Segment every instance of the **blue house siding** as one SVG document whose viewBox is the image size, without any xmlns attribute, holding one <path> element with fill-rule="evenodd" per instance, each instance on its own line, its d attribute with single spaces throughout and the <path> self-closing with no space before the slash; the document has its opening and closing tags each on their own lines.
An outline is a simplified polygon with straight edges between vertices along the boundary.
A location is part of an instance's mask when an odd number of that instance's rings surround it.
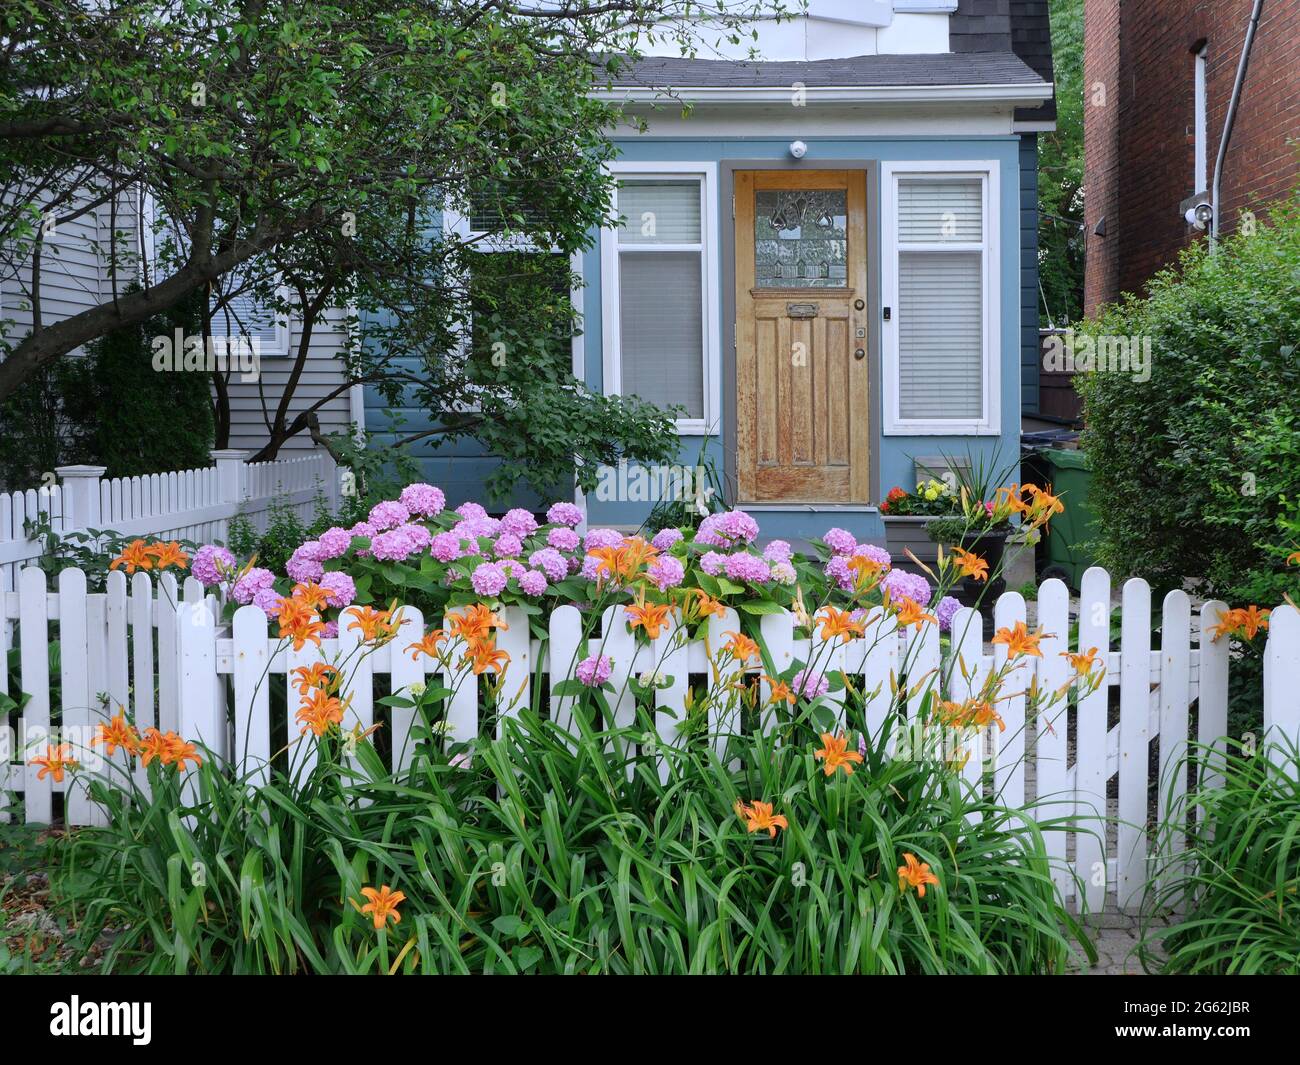
<svg viewBox="0 0 1300 1065">
<path fill-rule="evenodd" d="M 1022 413 L 1037 414 L 1039 409 L 1040 346 L 1039 342 L 1038 183 L 1037 134 L 1029 133 L 1021 136 L 1020 151 L 1021 211 L 1021 300 L 1022 356 L 1021 363 Z"/>
<path fill-rule="evenodd" d="M 1000 224 L 1001 412 L 999 436 L 873 436 L 873 492 L 878 498 L 894 485 L 909 485 L 915 482 L 914 460 L 923 457 L 966 454 L 1002 464 L 1014 462 L 1018 454 L 1021 404 L 1023 228 L 1023 150 L 1019 137 L 808 139 L 808 158 L 820 161 L 998 161 L 1000 170 Z M 788 139 L 747 138 L 640 138 L 617 141 L 624 163 L 701 162 L 781 163 L 788 159 Z M 883 538 L 883 523 L 875 512 L 808 513 L 793 505 L 784 513 L 765 512 L 759 516 L 765 531 L 772 535 L 815 535 L 831 524 L 841 524 L 866 537 Z M 595 247 L 584 258 L 587 384 L 594 389 L 602 388 L 600 253 Z M 588 496 L 590 523 L 636 525 L 648 514 L 652 504 L 604 501 Z M 684 437 L 678 462 L 691 463 L 704 440 L 699 437 Z M 724 205 L 724 182 L 718 181 L 714 205 L 724 226 L 731 224 L 730 205 Z M 883 424 L 882 391 L 875 389 L 870 422 L 877 427 Z M 881 232 L 879 196 L 873 194 L 868 223 Z M 709 452 L 722 464 L 722 440 L 716 436 L 706 439 Z M 731 397 L 724 386 L 720 399 L 723 424 L 731 415 Z M 880 351 L 874 351 L 872 373 L 880 380 Z"/>
</svg>

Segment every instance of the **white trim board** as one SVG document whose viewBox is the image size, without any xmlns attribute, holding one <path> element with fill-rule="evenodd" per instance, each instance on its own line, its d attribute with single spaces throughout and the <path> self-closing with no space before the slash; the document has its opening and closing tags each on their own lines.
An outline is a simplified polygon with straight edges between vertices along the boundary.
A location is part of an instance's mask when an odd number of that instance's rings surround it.
<svg viewBox="0 0 1300 1065">
<path fill-rule="evenodd" d="M 605 165 L 612 175 L 650 179 L 696 177 L 701 185 L 701 245 L 703 349 L 703 418 L 677 420 L 677 432 L 683 436 L 706 436 L 718 433 L 720 424 L 721 351 L 720 257 L 721 253 L 718 180 L 719 168 L 716 162 L 638 162 L 616 161 Z M 620 329 L 619 250 L 616 229 L 606 228 L 600 232 L 603 391 L 607 395 L 621 394 L 621 333 Z M 672 246 L 658 245 L 661 250 Z"/>
<path fill-rule="evenodd" d="M 894 310 L 890 322 L 881 321 L 882 431 L 885 436 L 922 436 L 926 435 L 989 436 L 1001 434 L 1002 328 L 1000 162 L 996 160 L 974 161 L 908 161 L 886 161 L 881 164 L 881 304 Z M 917 245 L 917 250 L 952 251 L 979 250 L 983 257 L 983 417 L 978 420 L 904 420 L 899 415 L 899 338 L 897 181 L 900 176 L 923 176 L 951 177 L 977 177 L 983 180 L 983 243 L 977 248 L 969 244 Z"/>
</svg>

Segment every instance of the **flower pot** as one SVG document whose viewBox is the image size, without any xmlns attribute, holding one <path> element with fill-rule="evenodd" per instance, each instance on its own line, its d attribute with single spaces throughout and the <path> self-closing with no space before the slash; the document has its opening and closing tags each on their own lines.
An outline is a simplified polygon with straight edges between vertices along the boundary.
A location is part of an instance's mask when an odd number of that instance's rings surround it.
<svg viewBox="0 0 1300 1065">
<path fill-rule="evenodd" d="M 930 516 L 892 516 L 884 515 L 883 519 L 886 533 L 886 549 L 890 554 L 894 567 L 919 574 L 919 569 L 908 555 L 909 550 L 921 562 L 933 568 L 937 561 L 937 546 L 930 538 L 926 530 Z"/>
</svg>

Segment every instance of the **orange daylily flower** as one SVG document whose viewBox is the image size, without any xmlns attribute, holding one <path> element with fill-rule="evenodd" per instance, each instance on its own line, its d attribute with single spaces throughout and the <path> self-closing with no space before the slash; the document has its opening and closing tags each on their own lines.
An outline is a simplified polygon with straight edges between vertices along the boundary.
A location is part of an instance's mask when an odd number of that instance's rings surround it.
<svg viewBox="0 0 1300 1065">
<path fill-rule="evenodd" d="M 770 838 L 775 838 L 778 829 L 788 829 L 788 819 L 783 815 L 773 814 L 773 804 L 755 801 L 748 805 L 743 802 L 737 802 L 733 808 L 740 819 L 746 822 L 747 832 L 752 833 L 767 829 Z"/>
<path fill-rule="evenodd" d="M 927 613 L 923 607 L 905 596 L 897 608 L 897 624 L 904 628 L 914 625 L 919 629 L 927 622 L 938 625 L 938 620 L 933 614 Z"/>
<path fill-rule="evenodd" d="M 166 737 L 157 729 L 151 727 L 146 730 L 139 744 L 138 751 L 142 766 L 147 767 L 154 758 L 158 758 L 162 763 L 166 765 L 167 745 Z"/>
<path fill-rule="evenodd" d="M 1099 651 L 1098 647 L 1093 647 L 1086 652 L 1077 653 L 1061 652 L 1062 657 L 1066 657 L 1072 669 L 1081 676 L 1090 674 L 1096 662 Z"/>
<path fill-rule="evenodd" d="M 106 751 L 109 756 L 114 755 L 119 746 L 131 754 L 135 753 L 139 744 L 139 737 L 135 728 L 125 720 L 124 713 L 120 707 L 119 712 L 107 723 L 100 723 L 96 734 L 91 740 L 92 747 L 102 743 L 106 745 Z"/>
<path fill-rule="evenodd" d="M 164 736 L 165 748 L 162 758 L 163 765 L 175 765 L 178 772 L 186 769 L 185 763 L 188 759 L 193 761 L 196 767 L 202 764 L 202 759 L 198 754 L 194 743 L 186 741 L 174 733 L 169 732 Z"/>
<path fill-rule="evenodd" d="M 1271 611 L 1266 609 L 1262 611 L 1254 604 L 1246 608 L 1237 608 L 1226 611 L 1222 616 L 1220 624 L 1211 629 L 1215 641 L 1226 635 L 1233 635 L 1251 641 L 1262 630 L 1268 628 L 1268 621 Z"/>
<path fill-rule="evenodd" d="M 63 783 L 65 771 L 77 768 L 78 763 L 74 757 L 71 744 L 59 744 L 58 746 L 47 744 L 47 751 L 45 755 L 33 758 L 28 764 L 41 767 L 38 773 L 38 779 L 43 780 L 47 775 L 52 776 L 55 783 Z"/>
<path fill-rule="evenodd" d="M 128 574 L 133 574 L 138 570 L 150 570 L 154 567 L 155 559 L 154 554 L 145 540 L 141 539 L 136 539 L 122 549 L 121 554 L 110 563 L 110 569 L 116 569 L 120 566 L 125 566 Z"/>
<path fill-rule="evenodd" d="M 817 617 L 821 625 L 821 637 L 825 642 L 838 637 L 847 644 L 854 636 L 861 637 L 865 634 L 865 622 L 853 620 L 850 612 L 837 610 L 829 605 L 818 612 Z"/>
<path fill-rule="evenodd" d="M 814 751 L 814 758 L 823 761 L 823 769 L 826 776 L 831 776 L 842 767 L 847 775 L 853 775 L 853 763 L 860 763 L 864 760 L 862 754 L 847 749 L 848 739 L 844 734 L 836 735 L 825 733 L 820 736 L 824 748 Z"/>
<path fill-rule="evenodd" d="M 292 672 L 299 694 L 306 698 L 313 689 L 331 690 L 336 686 L 339 678 L 338 670 L 332 665 L 320 661 L 307 666 L 296 667 Z"/>
<path fill-rule="evenodd" d="M 479 675 L 486 671 L 490 670 L 500 674 L 511 660 L 510 655 L 503 649 L 497 648 L 489 638 L 470 641 L 461 661 L 461 665 L 468 663 L 472 665 L 473 673 Z"/>
<path fill-rule="evenodd" d="M 625 607 L 625 612 L 629 619 L 629 629 L 642 627 L 650 639 L 657 639 L 662 629 L 668 626 L 672 609 L 671 604 L 640 604 Z"/>
<path fill-rule="evenodd" d="M 438 628 L 425 633 L 419 641 L 408 645 L 405 650 L 411 652 L 412 660 L 418 660 L 421 653 L 432 659 L 438 658 L 440 644 L 446 640 L 447 636 L 446 630 Z"/>
<path fill-rule="evenodd" d="M 964 703 L 945 701 L 940 703 L 938 713 L 940 721 L 950 728 L 963 729 L 970 728 L 983 729 L 993 724 L 997 725 L 1000 731 L 1005 732 L 1005 723 L 990 702 L 978 699 L 971 699 Z"/>
<path fill-rule="evenodd" d="M 178 541 L 164 542 L 159 541 L 149 545 L 146 549 L 154 558 L 156 568 L 162 570 L 173 566 L 179 569 L 188 569 L 189 557 Z"/>
<path fill-rule="evenodd" d="M 1035 484 L 1025 484 L 1022 491 L 1029 496 L 1029 500 L 1022 505 L 1022 510 L 1029 519 L 1031 527 L 1044 524 L 1053 516 L 1064 512 L 1064 505 L 1060 499 Z"/>
<path fill-rule="evenodd" d="M 362 887 L 361 894 L 369 901 L 358 908 L 360 913 L 372 915 L 375 930 L 384 929 L 390 916 L 394 923 L 400 923 L 401 916 L 397 908 L 406 898 L 403 892 L 391 890 L 388 885 L 383 885 L 377 890 L 371 887 Z"/>
<path fill-rule="evenodd" d="M 989 565 L 987 561 L 974 553 L 955 546 L 952 550 L 952 558 L 959 574 L 964 577 L 968 577 L 976 581 L 987 581 L 989 574 Z"/>
<path fill-rule="evenodd" d="M 991 641 L 994 645 L 1006 645 L 1008 649 L 1008 662 L 1022 655 L 1041 658 L 1042 655 L 1038 645 L 1042 637 L 1041 629 L 1033 633 L 1029 632 L 1023 621 L 1017 621 L 1013 629 L 1004 627 L 998 630 Z"/>
<path fill-rule="evenodd" d="M 869 589 L 877 583 L 887 567 L 878 561 L 863 555 L 853 555 L 846 564 L 854 576 L 855 589 L 860 593 Z"/>
<path fill-rule="evenodd" d="M 328 605 L 329 590 L 318 584 L 313 582 L 297 583 L 292 590 L 291 597 L 304 603 L 312 610 L 319 611 Z"/>
<path fill-rule="evenodd" d="M 726 652 L 736 661 L 747 666 L 752 661 L 761 657 L 760 648 L 754 640 L 738 632 L 730 631 L 723 634 L 728 637 L 721 649 Z"/>
<path fill-rule="evenodd" d="M 797 699 L 789 685 L 785 682 L 771 677 L 764 676 L 763 679 L 770 685 L 771 693 L 768 699 L 769 705 L 784 701 L 793 706 Z"/>
<path fill-rule="evenodd" d="M 700 588 L 688 589 L 689 596 L 693 597 L 695 601 L 693 609 L 696 616 L 702 619 L 712 616 L 725 617 L 727 608 L 721 601 L 712 598 Z"/>
<path fill-rule="evenodd" d="M 598 559 L 597 572 L 598 583 L 602 583 L 607 577 L 621 584 L 625 584 L 635 577 L 643 566 L 658 556 L 658 549 L 640 536 L 625 537 L 619 547 L 599 548 L 587 553 Z"/>
<path fill-rule="evenodd" d="M 919 898 L 924 898 L 927 885 L 938 885 L 940 881 L 936 875 L 932 873 L 928 864 L 919 862 L 915 855 L 905 852 L 903 856 L 905 864 L 898 867 L 897 871 L 900 891 L 905 891 L 909 888 L 915 889 Z"/>
<path fill-rule="evenodd" d="M 348 625 L 348 631 L 355 629 L 360 631 L 363 642 L 381 645 L 395 637 L 401 620 L 394 618 L 396 600 L 386 610 L 377 610 L 369 606 L 354 606 L 345 613 L 356 619 Z"/>
<path fill-rule="evenodd" d="M 452 636 L 462 639 L 467 642 L 488 637 L 492 628 L 508 630 L 508 625 L 486 605 L 474 604 L 458 612 L 449 614 L 448 619 Z"/>
<path fill-rule="evenodd" d="M 1287 565 L 1300 565 L 1300 550 L 1298 550 L 1293 552 L 1287 557 L 1286 562 Z"/>
<path fill-rule="evenodd" d="M 322 689 L 314 689 L 304 698 L 294 720 L 301 725 L 301 732 L 306 732 L 309 728 L 315 736 L 319 737 L 325 734 L 333 726 L 341 724 L 344 716 L 344 706 L 342 700 Z"/>
</svg>

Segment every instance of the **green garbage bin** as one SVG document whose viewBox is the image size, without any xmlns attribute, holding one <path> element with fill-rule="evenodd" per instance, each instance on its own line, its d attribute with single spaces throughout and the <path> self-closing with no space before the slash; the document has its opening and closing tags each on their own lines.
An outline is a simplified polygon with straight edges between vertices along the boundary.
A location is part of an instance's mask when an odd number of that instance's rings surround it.
<svg viewBox="0 0 1300 1065">
<path fill-rule="evenodd" d="M 1053 493 L 1062 499 L 1066 511 L 1052 519 L 1045 540 L 1045 563 L 1040 572 L 1040 580 L 1055 576 L 1064 579 L 1071 588 L 1078 589 L 1082 575 L 1095 561 L 1085 545 L 1096 536 L 1095 516 L 1089 504 L 1090 472 L 1085 453 L 1077 450 L 1044 449 L 1039 452 Z"/>
</svg>

